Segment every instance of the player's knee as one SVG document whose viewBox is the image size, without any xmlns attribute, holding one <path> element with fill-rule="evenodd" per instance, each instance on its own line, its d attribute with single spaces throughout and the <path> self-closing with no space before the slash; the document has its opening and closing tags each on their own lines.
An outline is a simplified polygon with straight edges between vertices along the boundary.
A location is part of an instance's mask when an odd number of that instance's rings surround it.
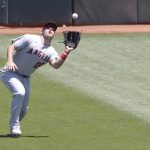
<svg viewBox="0 0 150 150">
<path fill-rule="evenodd" d="M 25 95 L 25 91 L 21 91 L 17 94 L 20 95 L 22 97 L 26 96 Z"/>
<path fill-rule="evenodd" d="M 25 96 L 25 91 L 26 90 L 23 89 L 19 90 L 15 93 L 13 94 L 21 97 L 23 97 Z"/>
</svg>

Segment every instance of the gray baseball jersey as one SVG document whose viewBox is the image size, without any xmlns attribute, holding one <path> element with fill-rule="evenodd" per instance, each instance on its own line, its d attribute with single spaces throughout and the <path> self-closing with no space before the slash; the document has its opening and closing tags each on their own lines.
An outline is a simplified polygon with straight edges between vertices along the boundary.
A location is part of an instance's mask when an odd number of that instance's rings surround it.
<svg viewBox="0 0 150 150">
<path fill-rule="evenodd" d="M 12 42 L 14 46 L 16 51 L 15 52 L 13 59 L 15 64 L 17 65 L 18 69 L 16 72 L 23 75 L 29 76 L 39 67 L 49 62 L 49 63 L 54 59 L 55 59 L 60 56 L 58 54 L 52 46 L 44 46 L 41 40 L 41 37 L 38 35 L 24 34 L 26 35 L 24 35 L 12 40 Z"/>
</svg>

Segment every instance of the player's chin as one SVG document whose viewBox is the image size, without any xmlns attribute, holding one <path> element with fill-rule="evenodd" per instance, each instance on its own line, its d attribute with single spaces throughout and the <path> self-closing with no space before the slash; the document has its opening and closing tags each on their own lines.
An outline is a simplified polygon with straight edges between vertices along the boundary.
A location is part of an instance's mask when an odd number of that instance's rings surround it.
<svg viewBox="0 0 150 150">
<path fill-rule="evenodd" d="M 45 38 L 51 40 L 52 40 L 54 36 L 50 35 L 46 35 Z"/>
</svg>

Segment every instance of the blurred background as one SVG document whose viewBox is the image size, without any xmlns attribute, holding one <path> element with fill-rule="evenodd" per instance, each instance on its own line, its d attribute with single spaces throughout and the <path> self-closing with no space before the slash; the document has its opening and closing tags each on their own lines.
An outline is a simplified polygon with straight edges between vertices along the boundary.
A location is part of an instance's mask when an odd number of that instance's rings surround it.
<svg viewBox="0 0 150 150">
<path fill-rule="evenodd" d="M 0 0 L 0 24 L 3 25 L 32 26 L 40 25 L 50 20 L 55 21 L 59 26 L 66 25 L 90 25 L 113 24 L 146 24 L 150 23 L 150 0 L 41 0 L 43 1 L 37 0 Z M 73 12 L 78 13 L 79 17 L 75 22 L 71 17 Z"/>
</svg>

